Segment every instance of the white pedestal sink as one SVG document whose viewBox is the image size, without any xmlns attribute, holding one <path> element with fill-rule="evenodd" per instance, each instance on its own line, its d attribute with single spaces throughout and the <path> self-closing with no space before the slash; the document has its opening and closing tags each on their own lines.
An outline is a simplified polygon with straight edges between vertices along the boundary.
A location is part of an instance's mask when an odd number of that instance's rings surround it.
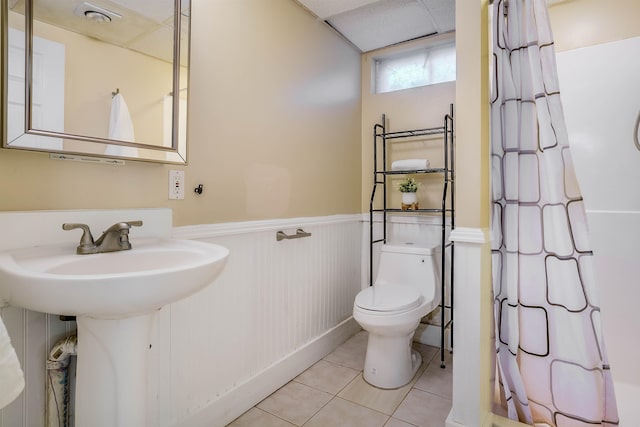
<svg viewBox="0 0 640 427">
<path fill-rule="evenodd" d="M 123 426 L 146 427 L 146 405 L 147 361 L 151 326 L 155 311 L 165 305 L 189 296 L 211 283 L 222 271 L 229 251 L 218 245 L 194 241 L 152 238 L 140 238 L 133 241 L 133 250 L 87 255 L 75 255 L 75 244 L 39 246 L 0 253 L 0 298 L 12 305 L 47 313 L 77 316 L 78 336 L 78 355 L 76 389 L 76 426 L 106 427 Z"/>
</svg>

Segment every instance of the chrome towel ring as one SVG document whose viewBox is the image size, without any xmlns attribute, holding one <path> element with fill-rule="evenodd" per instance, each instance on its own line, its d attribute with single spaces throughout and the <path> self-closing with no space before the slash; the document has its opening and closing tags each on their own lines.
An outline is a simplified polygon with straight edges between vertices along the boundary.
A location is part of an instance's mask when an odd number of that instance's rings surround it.
<svg viewBox="0 0 640 427">
<path fill-rule="evenodd" d="M 639 112 L 635 122 L 634 130 L 633 135 L 634 143 L 637 149 L 640 150 L 640 146 L 639 135 L 638 135 L 640 128 L 640 112 Z"/>
</svg>

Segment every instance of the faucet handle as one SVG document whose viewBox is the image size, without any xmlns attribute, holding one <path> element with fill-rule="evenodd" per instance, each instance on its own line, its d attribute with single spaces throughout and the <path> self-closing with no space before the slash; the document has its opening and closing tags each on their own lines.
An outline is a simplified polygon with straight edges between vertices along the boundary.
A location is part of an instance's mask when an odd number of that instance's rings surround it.
<svg viewBox="0 0 640 427">
<path fill-rule="evenodd" d="M 133 226 L 142 226 L 143 222 L 140 220 L 136 221 L 122 221 L 114 224 L 109 227 L 104 233 L 117 232 L 124 233 L 128 233 L 128 230 Z"/>
<path fill-rule="evenodd" d="M 63 230 L 82 229 L 83 233 L 81 237 L 80 244 L 78 247 L 78 251 L 81 251 L 81 248 L 87 249 L 96 247 L 95 246 L 94 240 L 90 230 L 89 226 L 85 224 L 75 223 L 63 223 L 62 226 Z"/>
<path fill-rule="evenodd" d="M 132 247 L 129 241 L 129 229 L 133 226 L 142 226 L 143 222 L 139 220 L 137 221 L 124 221 L 116 223 L 110 226 L 97 241 L 96 244 L 99 247 L 106 243 L 102 251 L 107 252 L 117 250 L 127 250 L 132 248 Z M 106 242 L 112 242 L 107 236 L 117 234 L 117 243 L 114 245 Z"/>
</svg>

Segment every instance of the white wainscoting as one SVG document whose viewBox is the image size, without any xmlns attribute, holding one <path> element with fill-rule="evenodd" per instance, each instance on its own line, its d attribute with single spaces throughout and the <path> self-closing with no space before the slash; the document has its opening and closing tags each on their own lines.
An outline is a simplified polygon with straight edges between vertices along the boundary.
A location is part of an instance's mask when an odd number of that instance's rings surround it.
<svg viewBox="0 0 640 427">
<path fill-rule="evenodd" d="M 205 425 L 213 427 L 225 425 L 325 355 L 359 329 L 353 322 L 342 323 L 351 317 L 353 300 L 360 289 L 360 215 L 182 227 L 174 229 L 174 237 L 196 239 L 223 245 L 231 251 L 224 271 L 213 284 L 198 294 L 163 309 L 159 314 L 153 355 L 157 396 L 149 405 L 154 426 L 182 425 L 187 426 Z M 281 230 L 293 235 L 298 227 L 313 234 L 305 238 L 276 241 L 276 231 Z M 296 359 L 296 353 L 305 355 Z"/>
</svg>

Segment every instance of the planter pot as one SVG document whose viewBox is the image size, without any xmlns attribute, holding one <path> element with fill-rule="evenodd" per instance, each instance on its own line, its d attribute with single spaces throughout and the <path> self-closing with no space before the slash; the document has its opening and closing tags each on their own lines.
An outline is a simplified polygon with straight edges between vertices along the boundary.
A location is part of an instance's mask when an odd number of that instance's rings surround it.
<svg viewBox="0 0 640 427">
<path fill-rule="evenodd" d="M 417 199 L 416 192 L 403 192 L 402 195 L 402 204 L 407 205 L 411 205 L 417 203 Z"/>
</svg>

